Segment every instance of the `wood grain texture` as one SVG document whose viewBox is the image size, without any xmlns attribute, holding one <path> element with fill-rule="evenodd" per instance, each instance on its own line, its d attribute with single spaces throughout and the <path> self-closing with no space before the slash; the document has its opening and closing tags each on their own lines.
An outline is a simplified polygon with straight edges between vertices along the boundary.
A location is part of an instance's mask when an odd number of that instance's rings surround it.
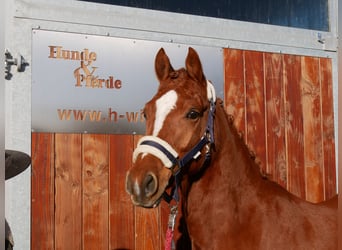
<svg viewBox="0 0 342 250">
<path fill-rule="evenodd" d="M 225 107 L 228 114 L 234 116 L 234 124 L 238 130 L 245 136 L 247 135 L 246 130 L 246 94 L 245 83 L 244 50 L 227 49 L 223 49 L 224 65 L 224 95 Z"/>
<path fill-rule="evenodd" d="M 161 249 L 160 241 L 160 237 L 159 208 L 148 209 L 140 207 L 136 207 L 135 220 L 136 238 L 135 246 L 136 244 L 135 250 L 157 250 Z"/>
<path fill-rule="evenodd" d="M 160 212 L 159 208 L 148 209 L 140 207 L 135 207 L 135 237 L 136 235 L 135 242 L 135 250 L 156 250 L 161 249 L 160 228 Z M 134 148 L 136 147 L 137 143 L 142 136 L 136 135 L 134 138 Z"/>
<path fill-rule="evenodd" d="M 56 207 L 55 218 L 55 249 L 82 249 L 82 169 L 82 151 L 81 134 L 55 134 L 55 187 L 56 191 L 55 200 Z"/>
<path fill-rule="evenodd" d="M 110 159 L 109 182 L 110 204 L 109 208 L 110 222 L 110 249 L 135 249 L 134 215 L 135 209 L 131 201 L 129 196 L 125 191 L 126 173 L 132 164 L 133 140 L 133 136 L 129 135 L 110 135 L 110 148 L 109 155 Z"/>
<path fill-rule="evenodd" d="M 55 134 L 33 133 L 32 138 L 32 174 L 32 249 L 160 249 L 164 246 L 162 233 L 164 235 L 161 224 L 165 225 L 165 219 L 168 211 L 161 208 L 153 209 L 135 208 L 132 204 L 128 195 L 125 191 L 125 180 L 126 172 L 132 165 L 131 160 L 134 144 L 141 136 L 124 135 L 70 134 Z"/>
<path fill-rule="evenodd" d="M 263 52 L 247 51 L 245 53 L 245 68 L 246 102 L 246 125 L 247 129 L 246 142 L 249 147 L 251 151 L 253 151 L 256 157 L 256 161 L 259 166 L 261 171 L 266 175 L 266 144 L 265 115 L 265 107 L 264 84 L 264 75 Z"/>
<path fill-rule="evenodd" d="M 323 175 L 323 154 L 322 150 L 321 117 L 321 92 L 320 83 L 319 62 L 319 58 L 307 57 L 301 57 L 301 71 L 302 75 L 300 83 L 302 97 L 303 119 L 303 125 L 304 155 L 304 159 L 306 179 L 306 200 L 313 202 L 318 202 L 324 200 Z"/>
<path fill-rule="evenodd" d="M 305 199 L 305 183 L 304 152 L 303 129 L 302 99 L 300 82 L 301 78 L 301 57 L 293 55 L 284 55 L 284 77 L 285 99 L 285 112 L 286 118 L 285 122 L 287 157 L 288 181 L 287 186 L 288 190 L 294 194 Z"/>
<path fill-rule="evenodd" d="M 168 227 L 168 219 L 170 211 L 169 205 L 165 202 L 162 202 L 160 205 L 159 209 L 160 217 L 160 223 L 159 221 L 160 226 L 159 230 L 160 238 L 160 243 L 161 249 L 164 249 L 165 247 L 165 239 L 166 231 Z M 176 236 L 178 239 L 178 232 L 177 228 L 178 224 L 176 225 L 175 226 Z"/>
<path fill-rule="evenodd" d="M 250 51 L 231 49 L 223 49 L 223 55 L 224 59 L 225 105 L 227 112 L 235 117 L 234 124 L 239 131 L 243 131 L 246 144 L 254 152 L 261 167 L 261 171 L 294 194 L 304 199 L 314 202 L 322 201 L 327 197 L 333 196 L 336 192 L 336 179 L 333 115 L 331 59 Z"/>
<path fill-rule="evenodd" d="M 109 213 L 108 209 L 109 203 L 108 180 L 109 167 L 108 154 L 109 147 L 108 144 L 108 138 L 106 135 L 92 134 L 84 134 L 82 137 L 82 157 L 83 167 L 82 171 L 83 185 L 83 199 L 82 203 L 83 211 L 82 218 L 83 216 L 83 249 L 87 249 L 91 250 L 96 249 L 108 249 L 109 245 Z"/>
<path fill-rule="evenodd" d="M 274 180 L 282 186 L 286 188 L 287 184 L 286 152 L 285 141 L 285 108 L 284 95 L 283 72 L 283 57 L 281 54 L 265 53 L 265 59 L 264 63 L 265 73 L 266 113 L 266 119 L 267 135 L 266 139 L 267 151 L 267 174 L 272 176 L 273 181 Z"/>
<path fill-rule="evenodd" d="M 323 149 L 324 175 L 325 199 L 329 199 L 336 194 L 336 172 L 335 149 L 334 122 L 333 97 L 333 91 L 332 68 L 332 60 L 328 58 L 320 58 L 321 91 L 322 115 L 322 127 Z"/>
<path fill-rule="evenodd" d="M 55 223 L 54 218 L 54 134 L 44 133 L 32 133 L 32 143 L 31 154 L 32 158 L 31 193 L 31 249 L 42 249 L 51 250 L 55 249 L 54 246 Z"/>
</svg>

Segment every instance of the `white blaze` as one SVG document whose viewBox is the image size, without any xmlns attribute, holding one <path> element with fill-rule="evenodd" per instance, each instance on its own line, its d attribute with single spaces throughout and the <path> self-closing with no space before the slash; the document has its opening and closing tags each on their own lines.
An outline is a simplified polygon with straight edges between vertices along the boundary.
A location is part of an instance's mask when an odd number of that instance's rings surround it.
<svg viewBox="0 0 342 250">
<path fill-rule="evenodd" d="M 173 90 L 171 90 L 159 98 L 156 102 L 156 118 L 155 120 L 153 132 L 153 136 L 157 136 L 159 132 L 163 126 L 165 119 L 170 112 L 170 111 L 176 107 L 177 97 L 178 99 L 177 93 Z"/>
</svg>

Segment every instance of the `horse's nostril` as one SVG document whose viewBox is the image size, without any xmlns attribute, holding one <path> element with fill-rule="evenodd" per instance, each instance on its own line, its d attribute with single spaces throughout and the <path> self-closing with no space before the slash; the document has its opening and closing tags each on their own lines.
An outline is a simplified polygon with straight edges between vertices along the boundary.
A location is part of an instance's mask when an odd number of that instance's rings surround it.
<svg viewBox="0 0 342 250">
<path fill-rule="evenodd" d="M 157 189 L 157 179 L 155 175 L 151 173 L 148 173 L 146 177 L 143 184 L 144 184 L 145 192 L 145 196 L 148 197 L 152 196 L 156 191 Z"/>
</svg>

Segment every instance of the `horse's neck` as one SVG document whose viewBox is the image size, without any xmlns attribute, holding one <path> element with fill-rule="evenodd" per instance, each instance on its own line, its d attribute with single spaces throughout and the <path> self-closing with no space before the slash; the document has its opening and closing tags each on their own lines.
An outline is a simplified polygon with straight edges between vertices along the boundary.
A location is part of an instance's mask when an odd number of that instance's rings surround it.
<svg viewBox="0 0 342 250">
<path fill-rule="evenodd" d="M 215 147 L 212 152 L 211 161 L 210 165 L 202 172 L 200 176 L 193 181 L 190 177 L 185 182 L 183 190 L 183 195 L 187 196 L 201 193 L 220 192 L 221 189 L 226 190 L 223 192 L 238 192 L 238 195 L 244 195 L 243 193 L 247 194 L 253 190 L 255 190 L 255 186 L 262 182 L 261 174 L 258 167 L 254 162 L 245 144 L 237 132 L 234 126 L 225 113 L 224 108 L 218 105 L 216 108 L 214 134 L 215 132 Z M 241 183 L 244 183 L 244 189 L 241 189 Z"/>
<path fill-rule="evenodd" d="M 228 119 L 227 115 L 222 107 L 218 107 L 215 119 L 216 145 L 216 152 L 213 152 L 213 166 L 216 170 L 214 171 L 221 171 L 224 178 L 229 178 L 229 183 L 233 185 L 242 181 L 246 183 L 250 182 L 254 183 L 262 180 L 259 168 L 256 164 L 245 143 L 234 126 L 232 121 Z"/>
<path fill-rule="evenodd" d="M 200 238 L 208 234 L 207 230 L 214 230 L 211 220 L 219 214 L 221 214 L 220 220 L 224 220 L 227 223 L 235 223 L 237 210 L 241 214 L 246 213 L 240 208 L 250 206 L 245 203 L 254 203 L 252 198 L 257 196 L 257 189 L 263 186 L 260 172 L 249 154 L 249 152 L 243 141 L 238 134 L 232 123 L 228 119 L 223 107 L 217 106 L 216 108 L 214 132 L 215 134 L 215 147 L 212 152 L 210 165 L 202 172 L 200 176 L 194 179 L 188 176 L 182 180 L 182 210 L 190 235 L 196 232 L 197 228 L 206 223 L 210 224 L 198 234 Z"/>
</svg>

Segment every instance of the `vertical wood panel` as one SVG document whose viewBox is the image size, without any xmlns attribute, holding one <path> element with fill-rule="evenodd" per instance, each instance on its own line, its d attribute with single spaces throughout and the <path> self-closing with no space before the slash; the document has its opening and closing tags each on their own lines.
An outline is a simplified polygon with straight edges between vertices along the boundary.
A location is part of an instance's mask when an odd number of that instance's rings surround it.
<svg viewBox="0 0 342 250">
<path fill-rule="evenodd" d="M 225 49 L 223 50 L 224 64 L 224 93 L 225 97 L 224 98 L 226 110 L 228 114 L 234 116 L 234 125 L 236 126 L 237 130 L 241 132 L 246 136 L 245 112 L 246 108 L 245 86 L 244 71 L 244 50 Z"/>
<path fill-rule="evenodd" d="M 323 199 L 322 190 L 324 190 L 326 196 L 331 197 L 335 192 L 336 183 L 333 126 L 332 82 L 331 59 L 276 54 L 230 49 L 224 49 L 225 97 L 225 106 L 228 113 L 236 116 L 235 124 L 240 132 L 242 127 L 245 133 L 245 140 L 247 144 L 255 153 L 262 166 L 262 171 L 266 171 L 276 182 L 285 187 L 291 192 L 298 196 L 315 202 Z M 260 54 L 264 54 L 264 62 L 260 58 Z M 322 61 L 321 65 L 317 67 L 317 61 Z M 264 128 L 261 122 L 265 121 Z M 266 136 L 260 136 L 263 132 Z M 264 75 L 261 69 L 265 70 Z M 264 68 L 259 68 L 264 64 Z"/>
<path fill-rule="evenodd" d="M 245 53 L 245 73 L 246 95 L 246 114 L 247 140 L 247 144 L 251 150 L 255 153 L 259 165 L 262 172 L 266 174 L 266 160 L 265 117 L 265 108 L 264 85 L 263 52 L 247 51 Z"/>
<path fill-rule="evenodd" d="M 32 146 L 31 150 L 32 158 L 31 194 L 31 249 L 35 249 L 54 250 L 54 135 L 46 133 L 32 133 Z"/>
<path fill-rule="evenodd" d="M 159 206 L 160 218 L 160 223 L 159 234 L 161 235 L 160 240 L 160 249 L 164 249 L 165 247 L 165 238 L 166 232 L 168 225 L 168 218 L 170 210 L 169 206 L 166 202 L 162 201 Z M 176 237 L 180 236 L 178 234 L 177 226 L 178 226 L 176 223 L 175 228 L 175 235 Z M 175 236 L 174 238 L 176 239 Z M 178 215 L 179 217 L 179 214 Z"/>
<path fill-rule="evenodd" d="M 267 145 L 267 173 L 269 173 L 276 182 L 286 188 L 287 180 L 286 158 L 285 137 L 285 115 L 284 98 L 283 73 L 282 54 L 277 54 L 265 53 L 265 80 L 266 102 L 266 111 L 267 117 L 266 121 L 267 131 L 267 137 L 266 141 Z"/>
<path fill-rule="evenodd" d="M 304 136 L 304 149 L 306 180 L 306 200 L 313 202 L 318 202 L 324 200 L 323 179 L 323 160 L 322 145 L 321 122 L 321 93 L 319 75 L 319 62 L 318 58 L 308 57 L 302 57 L 301 62 L 302 70 L 301 68 L 302 76 L 300 84 L 302 92 L 303 118 Z"/>
<path fill-rule="evenodd" d="M 285 125 L 286 131 L 286 138 L 288 178 L 288 190 L 294 194 L 305 199 L 305 185 L 304 162 L 303 124 L 303 116 L 302 109 L 300 81 L 301 79 L 301 56 L 284 55 L 284 77 L 285 95 L 286 121 Z"/>
<path fill-rule="evenodd" d="M 326 199 L 330 198 L 336 194 L 336 174 L 335 151 L 334 121 L 333 104 L 333 96 L 332 67 L 332 63 L 331 59 L 325 58 L 321 58 L 320 61 L 321 83 L 322 103 L 322 126 L 323 148 L 324 167 L 325 183 L 325 197 Z"/>
<path fill-rule="evenodd" d="M 133 139 L 133 135 L 111 135 L 110 138 L 110 182 L 109 186 L 110 198 L 110 249 L 135 249 L 134 214 L 134 208 L 129 196 L 125 191 L 125 187 L 126 173 L 132 164 Z"/>
<path fill-rule="evenodd" d="M 82 229 L 82 209 L 81 204 L 82 181 L 81 174 L 82 176 L 81 139 L 81 134 L 56 134 L 55 137 L 55 185 L 56 190 L 55 201 L 56 206 L 55 225 L 56 232 L 55 239 L 55 249 L 76 249 L 74 250 L 81 249 L 82 245 L 82 239 L 81 235 Z"/>
<path fill-rule="evenodd" d="M 96 249 L 108 249 L 109 243 L 109 223 L 108 206 L 109 208 L 108 181 L 109 166 L 108 157 L 108 139 L 106 135 L 84 134 L 82 137 L 83 179 L 83 249 L 87 249 L 91 250 Z"/>
<path fill-rule="evenodd" d="M 157 250 L 161 249 L 160 244 L 160 217 L 159 208 L 148 209 L 140 207 L 135 207 L 135 230 L 136 234 L 135 249 L 138 250 Z M 134 149 L 137 143 L 141 136 L 134 136 Z"/>
<path fill-rule="evenodd" d="M 160 244 L 159 218 L 159 208 L 154 208 L 148 209 L 140 207 L 136 207 L 135 221 L 136 235 L 136 245 L 135 250 L 157 250 L 161 249 Z"/>
</svg>

